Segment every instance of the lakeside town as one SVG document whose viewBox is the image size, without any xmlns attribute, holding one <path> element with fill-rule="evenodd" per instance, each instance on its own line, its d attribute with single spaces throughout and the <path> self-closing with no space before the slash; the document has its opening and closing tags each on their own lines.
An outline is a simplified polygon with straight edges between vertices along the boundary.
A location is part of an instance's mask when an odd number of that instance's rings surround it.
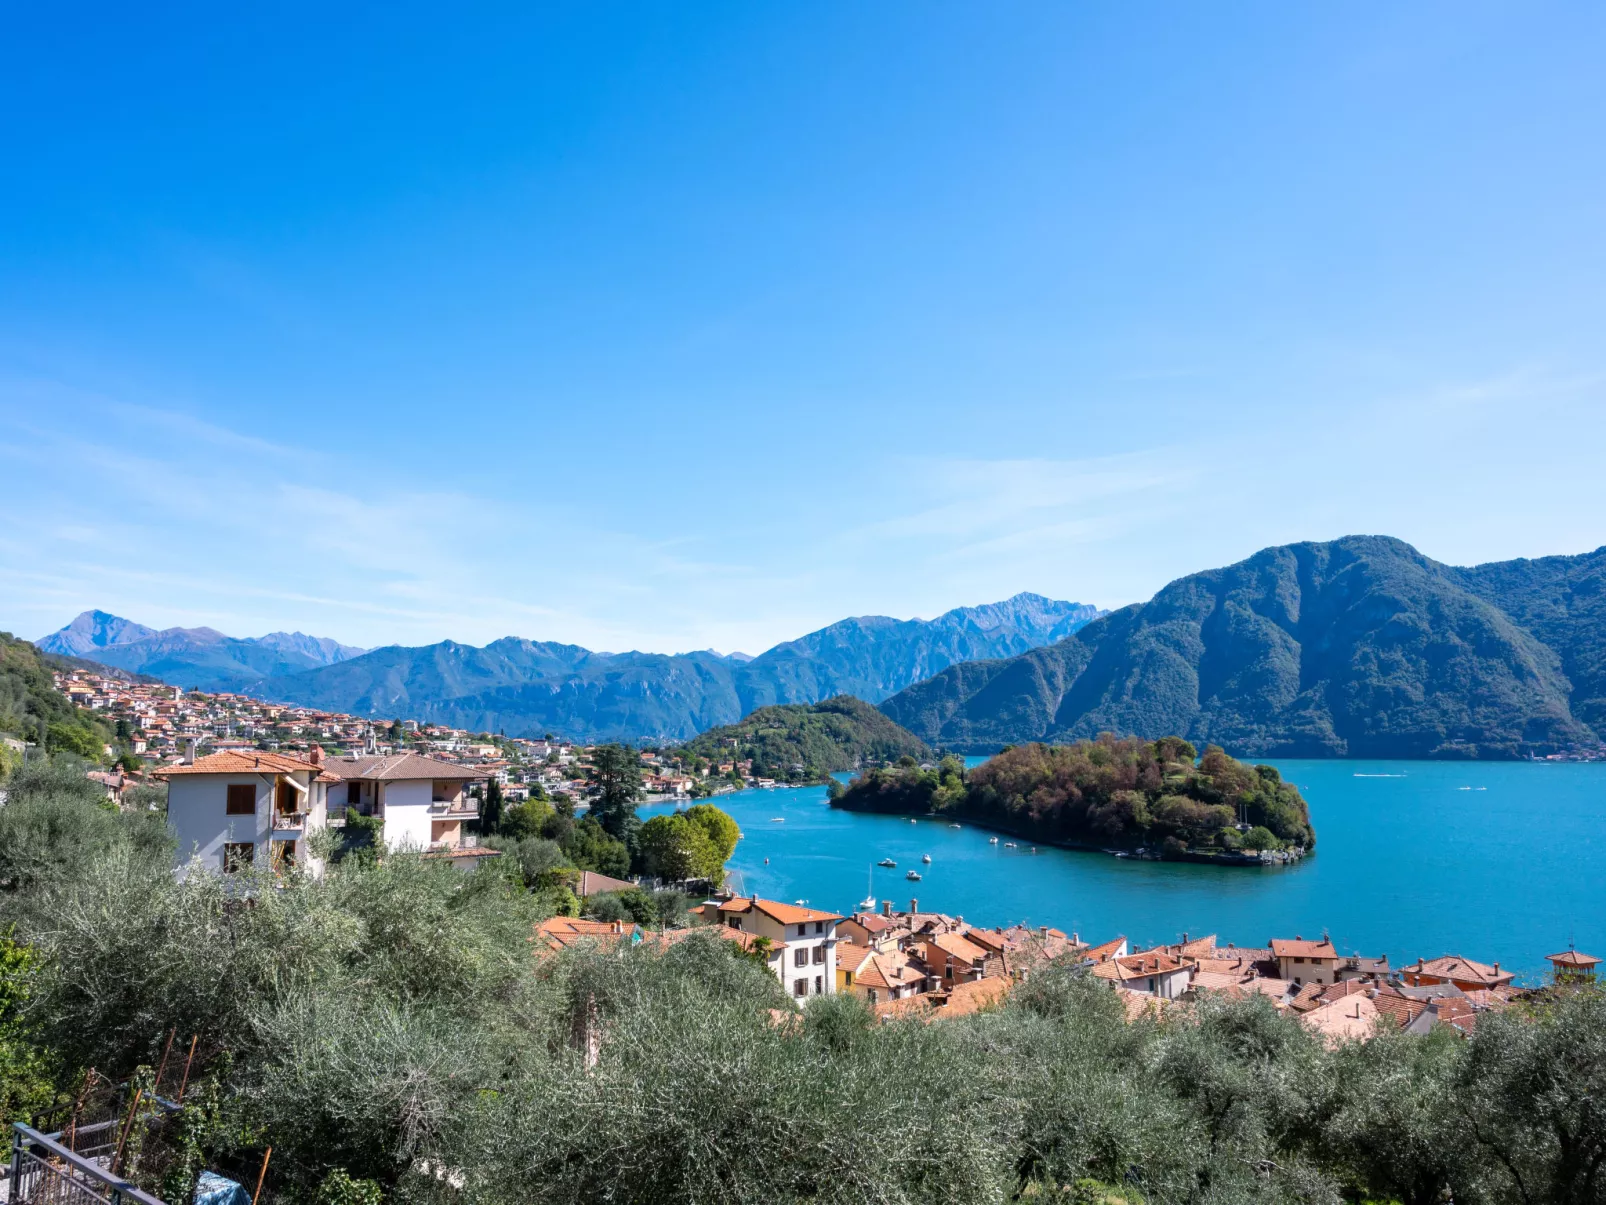
<svg viewBox="0 0 1606 1205">
<path fill-rule="evenodd" d="M 1048 962 L 1077 965 L 1118 991 L 1128 1016 L 1160 1015 L 1211 994 L 1265 1000 L 1329 1042 L 1365 1037 L 1385 1026 L 1422 1034 L 1444 1026 L 1468 1035 L 1481 1018 L 1550 988 L 1594 983 L 1600 959 L 1572 949 L 1551 954 L 1548 985 L 1522 985 L 1513 971 L 1457 953 L 1423 957 L 1397 968 L 1386 958 L 1341 953 L 1329 938 L 1276 937 L 1254 947 L 1219 944 L 1215 934 L 1134 950 L 1125 936 L 1094 942 L 1049 926 L 982 927 L 942 912 L 869 899 L 847 914 L 738 894 L 720 873 L 706 883 L 707 898 L 671 925 L 558 914 L 539 925 L 543 949 L 561 949 L 583 940 L 608 942 L 675 941 L 706 925 L 766 965 L 796 1003 L 839 993 L 859 997 L 880 1016 L 956 1016 L 994 1006 Z M 225 875 L 249 865 L 324 871 L 313 835 L 357 816 L 375 818 L 385 850 L 415 849 L 469 869 L 499 851 L 480 847 L 470 831 L 480 816 L 479 791 L 493 783 L 510 798 L 587 790 L 588 749 L 553 739 L 485 739 L 457 730 L 407 721 L 381 725 L 360 718 L 73 672 L 58 675 L 57 685 L 73 702 L 128 728 L 133 752 L 152 761 L 152 775 L 168 783 L 167 817 L 190 864 Z M 688 797 L 696 779 L 679 771 L 679 759 L 646 750 L 638 755 L 641 784 L 661 798 Z M 580 869 L 566 880 L 587 913 L 598 899 L 661 885 Z"/>
<path fill-rule="evenodd" d="M 151 771 L 211 753 L 254 751 L 306 753 L 315 742 L 334 756 L 386 756 L 405 751 L 420 752 L 447 764 L 473 768 L 481 779 L 497 782 L 504 798 L 517 803 L 534 794 L 582 799 L 587 791 L 591 747 L 551 735 L 540 738 L 511 738 L 408 719 L 386 722 L 335 712 L 270 702 L 241 694 L 192 691 L 82 669 L 54 672 L 54 686 L 74 704 L 104 718 L 116 729 L 118 744 L 105 746 L 104 758 L 118 762 L 112 771 L 96 771 L 94 777 L 116 795 L 147 781 Z M 754 776 L 750 759 L 711 763 L 683 758 L 678 752 L 647 749 L 638 753 L 643 772 L 642 787 L 648 802 L 725 794 L 748 787 L 775 787 L 775 779 Z"/>
</svg>

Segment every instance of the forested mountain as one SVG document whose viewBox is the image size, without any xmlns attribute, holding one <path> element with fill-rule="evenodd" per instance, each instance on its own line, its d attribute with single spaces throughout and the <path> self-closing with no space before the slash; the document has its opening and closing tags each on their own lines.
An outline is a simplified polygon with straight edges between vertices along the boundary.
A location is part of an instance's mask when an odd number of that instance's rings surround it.
<svg viewBox="0 0 1606 1205">
<path fill-rule="evenodd" d="M 1513 757 L 1595 743 L 1606 723 L 1606 644 L 1601 625 L 1606 548 L 1586 555 L 1455 568 L 1433 561 L 1397 539 L 1361 536 L 1266 549 L 1239 564 L 1178 579 L 1152 598 L 1094 621 L 1063 641 L 1013 658 L 955 665 L 883 702 L 882 711 L 929 742 L 978 751 L 1027 740 L 1067 741 L 1108 732 L 1151 739 L 1174 733 L 1248 756 Z"/>
<path fill-rule="evenodd" d="M 680 654 L 598 653 L 573 645 L 505 638 L 480 648 L 449 641 L 419 648 L 391 646 L 325 667 L 274 675 L 250 687 L 253 694 L 317 707 L 382 717 L 406 717 L 513 735 L 548 731 L 581 740 L 680 741 L 773 704 L 813 703 L 845 693 L 876 701 L 960 659 L 1012 654 L 1061 637 L 1100 613 L 1093 607 L 1023 593 L 1001 603 L 953 610 L 929 621 L 863 617 L 845 620 L 751 658 L 707 652 Z"/>
<path fill-rule="evenodd" d="M 751 759 L 753 775 L 788 781 L 818 781 L 832 772 L 857 769 L 864 765 L 895 761 L 905 756 L 930 759 L 932 751 L 925 743 L 858 698 L 843 695 L 813 705 L 795 704 L 764 707 L 743 718 L 739 723 L 712 728 L 686 744 L 684 753 L 714 763 Z"/>
<path fill-rule="evenodd" d="M 156 630 L 99 610 L 83 612 L 67 626 L 34 643 L 41 651 L 76 657 L 151 676 L 174 685 L 205 690 L 241 690 L 269 676 L 337 663 L 364 651 L 329 639 L 296 633 L 275 632 L 259 638 L 231 638 L 210 628 Z"/>
</svg>

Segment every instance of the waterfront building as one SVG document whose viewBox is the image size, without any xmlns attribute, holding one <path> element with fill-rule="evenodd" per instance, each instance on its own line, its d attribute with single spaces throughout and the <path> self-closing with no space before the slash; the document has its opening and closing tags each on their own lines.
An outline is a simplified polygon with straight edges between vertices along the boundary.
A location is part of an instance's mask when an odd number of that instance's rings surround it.
<svg viewBox="0 0 1606 1205">
<path fill-rule="evenodd" d="M 1337 980 L 1339 957 L 1331 941 L 1324 937 L 1321 941 L 1309 941 L 1297 936 L 1293 939 L 1272 939 L 1269 944 L 1272 956 L 1278 963 L 1279 977 L 1301 985 L 1308 983 L 1331 984 Z"/>
<path fill-rule="evenodd" d="M 768 963 L 790 996 L 800 1001 L 823 995 L 835 994 L 837 987 L 835 952 L 838 924 L 846 918 L 838 914 L 754 897 L 737 897 L 721 901 L 710 900 L 696 910 L 702 919 L 770 940 L 771 947 L 784 955 Z"/>
</svg>

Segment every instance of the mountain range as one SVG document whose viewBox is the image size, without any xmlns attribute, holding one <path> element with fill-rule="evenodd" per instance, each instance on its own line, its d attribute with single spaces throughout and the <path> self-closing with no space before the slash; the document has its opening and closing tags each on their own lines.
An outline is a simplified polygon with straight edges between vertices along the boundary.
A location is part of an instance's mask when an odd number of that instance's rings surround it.
<svg viewBox="0 0 1606 1205">
<path fill-rule="evenodd" d="M 1174 580 L 1148 601 L 1102 616 L 1061 641 L 1011 657 L 957 663 L 883 701 L 881 711 L 930 743 L 977 753 L 1024 741 L 1068 741 L 1108 732 L 1151 739 L 1174 734 L 1251 757 L 1517 757 L 1595 745 L 1606 732 L 1606 547 L 1591 553 L 1457 568 L 1434 561 L 1397 538 L 1354 535 L 1334 541 L 1270 547 L 1239 563 Z"/>
<path fill-rule="evenodd" d="M 277 631 L 258 638 L 233 638 L 207 627 L 156 629 L 98 610 L 85 611 L 63 628 L 33 643 L 42 652 L 74 657 L 153 677 L 174 685 L 211 691 L 243 690 L 267 677 L 334 664 L 365 652 L 330 639 Z"/>
<path fill-rule="evenodd" d="M 1103 613 L 1093 606 L 1023 593 L 1002 602 L 952 610 L 931 620 L 899 620 L 877 616 L 846 619 L 750 658 L 707 651 L 678 654 L 594 652 L 578 646 L 508 637 L 479 648 L 451 641 L 420 647 L 393 646 L 362 652 L 327 640 L 281 633 L 255 640 L 235 640 L 208 629 L 153 630 L 101 612 L 88 612 L 37 646 L 149 674 L 178 685 L 243 691 L 260 697 L 372 717 L 409 718 L 513 735 L 551 732 L 579 740 L 673 741 L 740 719 L 761 706 L 811 703 L 846 694 L 874 703 L 959 661 L 1006 657 L 1061 639 Z"/>
</svg>

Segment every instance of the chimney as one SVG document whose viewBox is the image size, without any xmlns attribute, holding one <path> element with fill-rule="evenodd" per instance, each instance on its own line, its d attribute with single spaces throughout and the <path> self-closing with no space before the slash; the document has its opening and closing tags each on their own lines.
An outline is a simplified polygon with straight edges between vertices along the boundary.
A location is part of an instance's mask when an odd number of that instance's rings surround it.
<svg viewBox="0 0 1606 1205">
<path fill-rule="evenodd" d="M 311 747 L 309 754 L 309 761 L 315 767 L 321 767 L 324 760 L 324 753 L 320 745 L 314 743 Z"/>
<path fill-rule="evenodd" d="M 1073 946 L 1080 946 L 1079 934 L 1075 931 L 1071 935 L 1071 942 Z"/>
<path fill-rule="evenodd" d="M 612 922 L 612 932 L 615 934 L 622 934 L 622 922 L 616 920 Z"/>
<path fill-rule="evenodd" d="M 910 913 L 918 913 L 918 900 L 911 897 L 910 904 Z"/>
<path fill-rule="evenodd" d="M 1500 965 L 1498 961 L 1493 963 L 1493 969 L 1497 976 L 1500 972 Z"/>
<path fill-rule="evenodd" d="M 892 914 L 892 901 L 889 899 L 882 901 L 882 915 L 886 917 L 890 918 Z"/>
<path fill-rule="evenodd" d="M 186 738 L 185 747 L 185 752 L 183 758 L 183 764 L 188 765 L 193 765 L 195 761 L 196 748 L 197 742 L 195 737 Z"/>
</svg>

